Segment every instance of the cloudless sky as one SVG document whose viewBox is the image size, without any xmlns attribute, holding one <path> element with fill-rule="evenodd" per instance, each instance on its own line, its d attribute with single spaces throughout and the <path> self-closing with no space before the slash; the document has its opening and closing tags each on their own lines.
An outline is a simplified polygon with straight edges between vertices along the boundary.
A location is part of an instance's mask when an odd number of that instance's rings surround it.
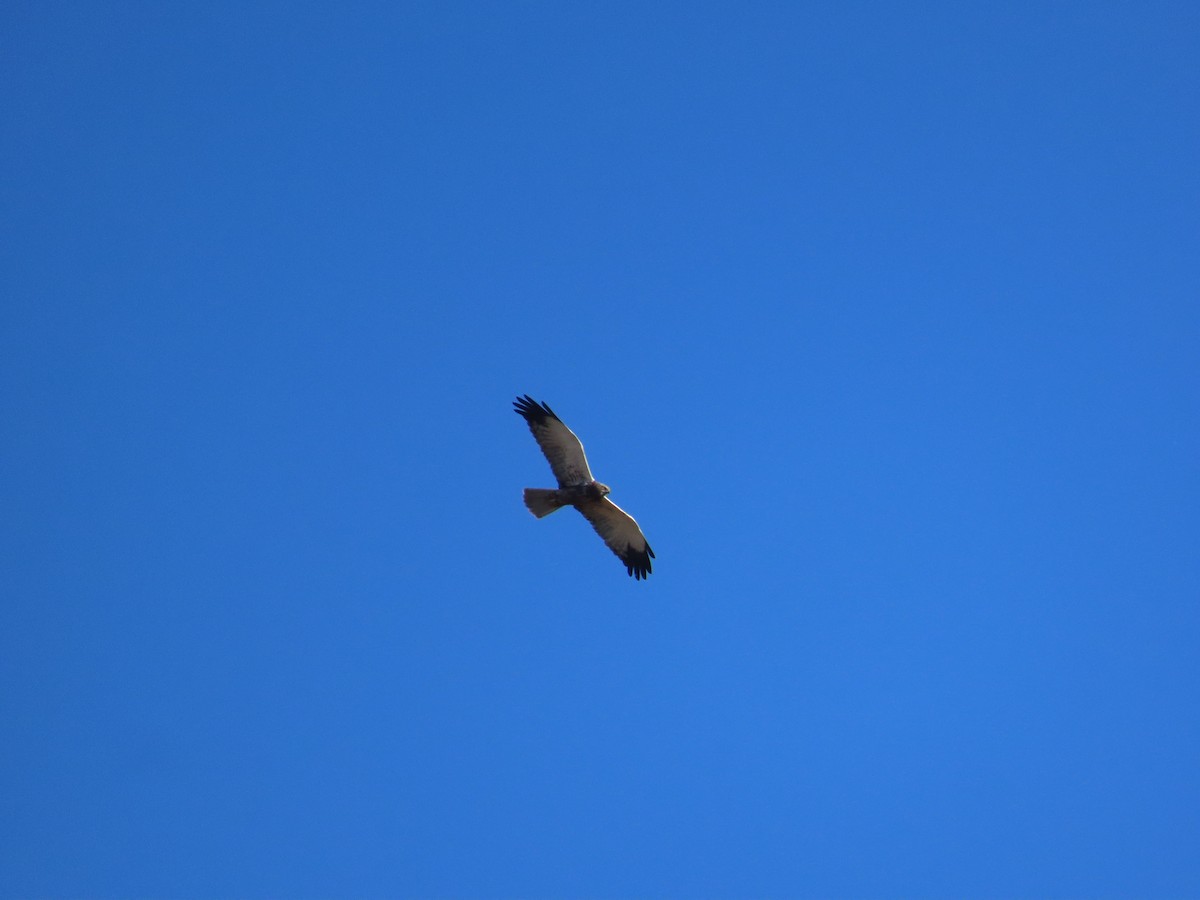
<svg viewBox="0 0 1200 900">
<path fill-rule="evenodd" d="M 0 13 L 0 889 L 3 897 L 1200 897 L 1200 16 L 1194 3 L 8 3 Z M 640 522 L 657 554 L 652 577 L 636 583 L 574 510 L 537 521 L 521 505 L 521 488 L 553 484 L 548 467 L 510 402 L 524 392 L 549 403 L 583 439 L 595 474 Z"/>
</svg>

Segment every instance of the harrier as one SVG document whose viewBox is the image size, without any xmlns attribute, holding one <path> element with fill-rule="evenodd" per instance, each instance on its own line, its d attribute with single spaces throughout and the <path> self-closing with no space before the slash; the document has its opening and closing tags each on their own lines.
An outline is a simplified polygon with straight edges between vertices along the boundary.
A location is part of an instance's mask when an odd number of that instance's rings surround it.
<svg viewBox="0 0 1200 900">
<path fill-rule="evenodd" d="M 558 481 L 558 489 L 528 488 L 524 490 L 524 502 L 532 514 L 541 518 L 564 506 L 574 506 L 591 524 L 607 545 L 625 565 L 629 574 L 637 580 L 645 579 L 651 572 L 651 560 L 654 554 L 635 520 L 608 499 L 610 488 L 594 479 L 590 471 L 581 442 L 545 403 L 539 404 L 526 394 L 514 402 L 515 411 L 524 417 Z"/>
</svg>

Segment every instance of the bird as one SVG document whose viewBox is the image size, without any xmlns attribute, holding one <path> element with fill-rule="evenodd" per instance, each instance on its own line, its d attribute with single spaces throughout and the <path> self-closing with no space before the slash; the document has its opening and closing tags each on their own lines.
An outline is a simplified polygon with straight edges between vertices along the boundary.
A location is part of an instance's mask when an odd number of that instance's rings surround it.
<svg viewBox="0 0 1200 900">
<path fill-rule="evenodd" d="M 574 506 L 588 521 L 626 568 L 629 575 L 638 581 L 647 578 L 652 572 L 651 560 L 655 555 L 636 521 L 608 498 L 611 488 L 595 480 L 589 468 L 582 443 L 545 402 L 539 403 L 526 394 L 514 400 L 514 411 L 524 418 L 557 479 L 558 489 L 525 488 L 523 494 L 524 503 L 532 514 L 540 519 L 564 506 Z"/>
</svg>

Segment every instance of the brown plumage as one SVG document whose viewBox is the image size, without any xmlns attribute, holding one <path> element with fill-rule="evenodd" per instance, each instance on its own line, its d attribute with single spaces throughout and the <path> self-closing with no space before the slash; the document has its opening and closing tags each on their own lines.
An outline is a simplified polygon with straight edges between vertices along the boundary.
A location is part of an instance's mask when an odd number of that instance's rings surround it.
<svg viewBox="0 0 1200 900">
<path fill-rule="evenodd" d="M 527 395 L 514 401 L 515 411 L 524 418 L 548 461 L 559 485 L 557 489 L 524 489 L 525 504 L 536 517 L 541 518 L 564 506 L 571 505 L 580 511 L 610 548 L 625 565 L 629 574 L 638 580 L 648 577 L 652 570 L 650 561 L 654 554 L 635 520 L 608 499 L 610 488 L 593 479 L 581 442 L 545 403 L 539 404 Z"/>
</svg>

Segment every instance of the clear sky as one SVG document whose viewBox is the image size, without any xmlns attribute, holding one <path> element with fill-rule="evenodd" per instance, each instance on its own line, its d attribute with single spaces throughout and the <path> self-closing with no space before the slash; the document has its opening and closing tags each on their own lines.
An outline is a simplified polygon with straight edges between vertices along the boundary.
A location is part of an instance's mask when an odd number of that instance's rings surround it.
<svg viewBox="0 0 1200 900">
<path fill-rule="evenodd" d="M 7 3 L 0 16 L 0 896 L 52 898 L 505 897 L 1200 897 L 1200 9 L 1193 3 Z M 549 468 L 510 402 L 524 392 L 549 403 L 584 440 L 594 472 L 642 525 L 658 556 L 648 581 L 635 582 L 574 510 L 537 521 L 521 505 L 522 487 L 551 485 Z"/>
</svg>

